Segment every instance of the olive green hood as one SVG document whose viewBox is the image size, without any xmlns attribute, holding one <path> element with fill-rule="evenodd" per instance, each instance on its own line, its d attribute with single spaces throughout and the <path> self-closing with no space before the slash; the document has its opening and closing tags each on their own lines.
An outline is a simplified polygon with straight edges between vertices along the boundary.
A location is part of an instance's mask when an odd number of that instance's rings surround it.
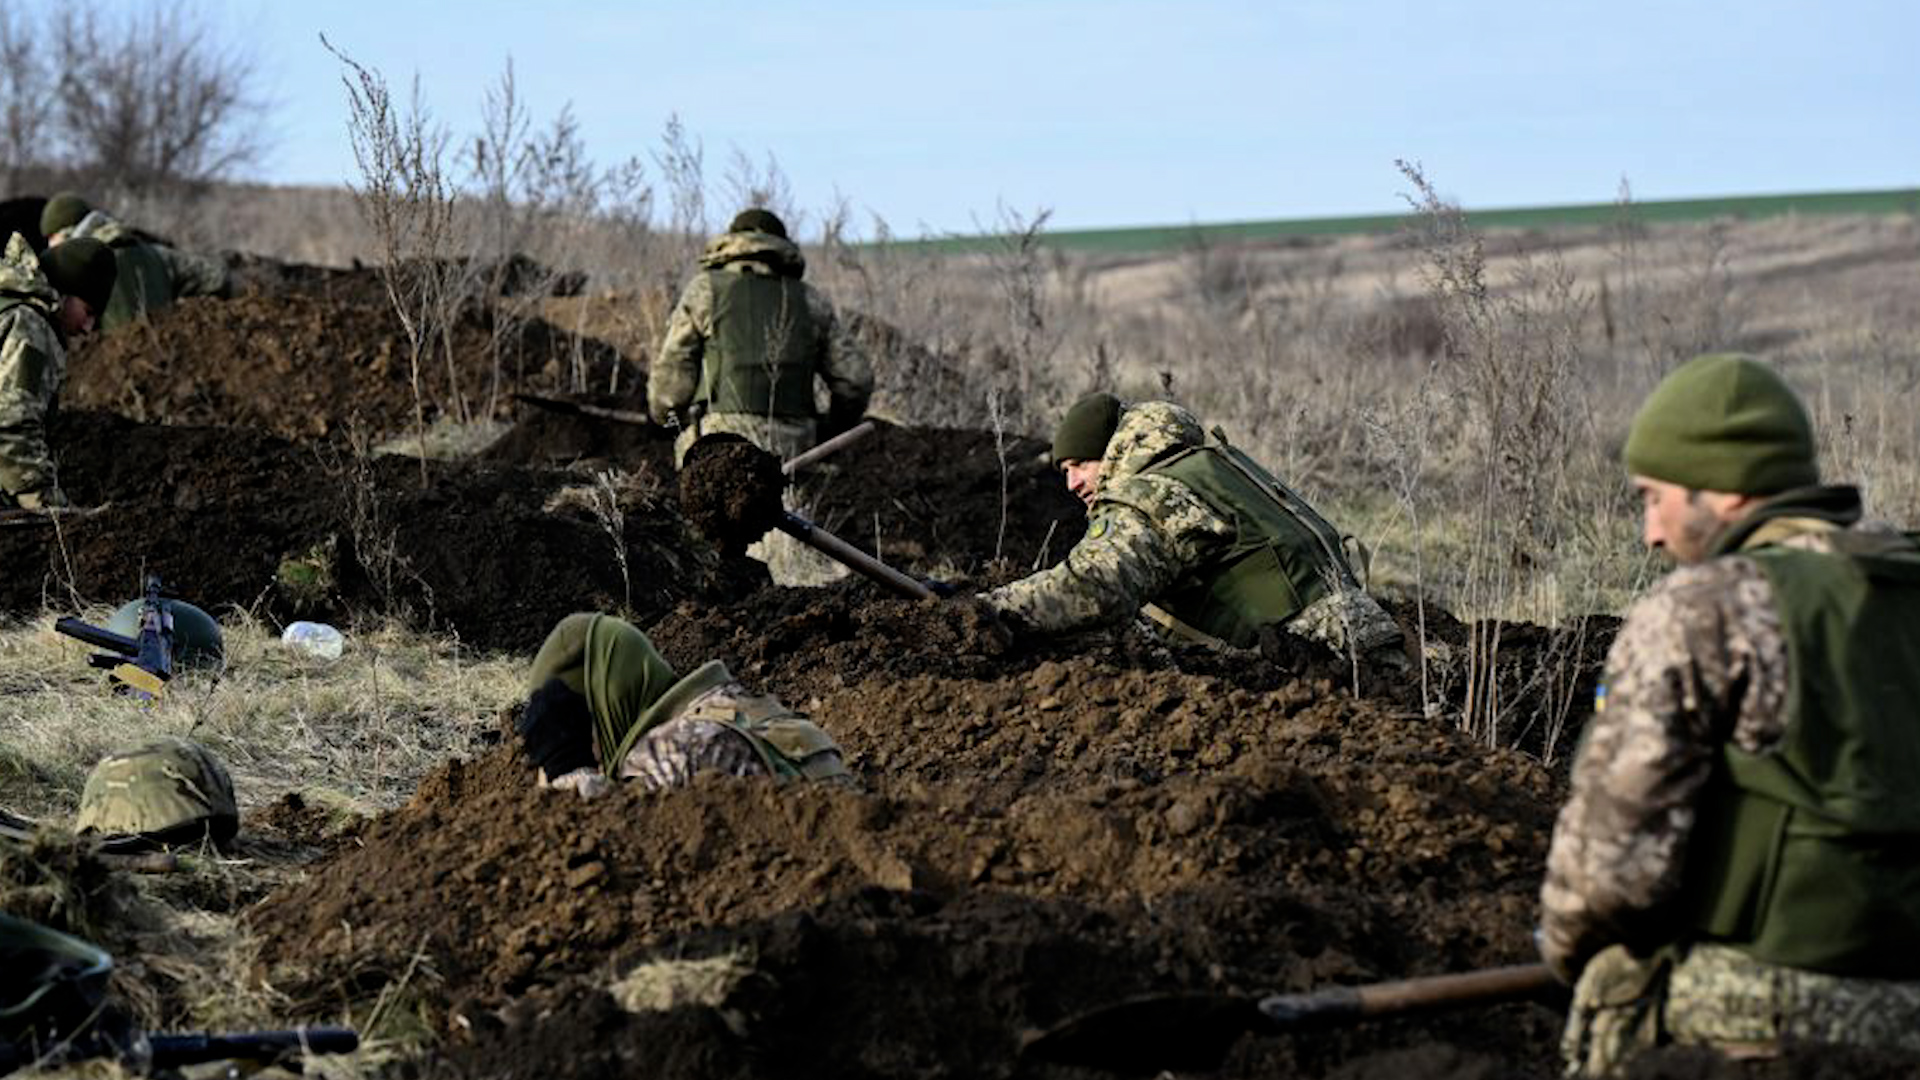
<svg viewBox="0 0 1920 1080">
<path fill-rule="evenodd" d="M 782 277 L 799 278 L 803 276 L 806 264 L 798 246 L 788 239 L 758 231 L 724 233 L 710 242 L 700 260 L 700 265 L 707 270 L 718 269 L 736 264 L 758 264 L 766 273 Z"/>
<path fill-rule="evenodd" d="M 0 303 L 12 300 L 23 300 L 50 317 L 58 310 L 60 298 L 41 270 L 37 256 L 24 238 L 15 234 L 7 240 L 4 255 L 0 255 Z"/>
<path fill-rule="evenodd" d="M 1155 463 L 1181 450 L 1203 445 L 1206 437 L 1197 419 L 1184 408 L 1171 402 L 1155 401 L 1125 405 L 1102 459 L 1101 482 L 1103 486 L 1139 474 Z"/>
<path fill-rule="evenodd" d="M 625 621 L 610 615 L 578 613 L 565 617 L 547 637 L 535 659 L 529 677 L 530 692 L 557 677 L 570 689 L 585 696 L 593 719 L 595 751 L 603 769 L 614 770 L 635 735 L 641 732 L 646 711 L 677 681 L 677 675 L 642 632 Z"/>
</svg>

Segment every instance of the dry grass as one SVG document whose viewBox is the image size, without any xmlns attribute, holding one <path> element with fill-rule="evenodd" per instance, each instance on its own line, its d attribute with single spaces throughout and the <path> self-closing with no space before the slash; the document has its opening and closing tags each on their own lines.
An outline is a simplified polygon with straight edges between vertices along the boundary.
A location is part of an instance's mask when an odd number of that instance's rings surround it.
<svg viewBox="0 0 1920 1080">
<path fill-rule="evenodd" d="M 0 806 L 56 823 L 36 846 L 0 848 L 0 885 L 8 909 L 58 915 L 58 924 L 97 935 L 117 953 L 116 994 L 143 1024 L 171 1029 L 277 1027 L 295 1020 L 360 1024 L 368 1045 L 350 1060 L 329 1060 L 327 1076 L 361 1076 L 396 1058 L 415 1056 L 428 1034 L 401 1001 L 382 1002 L 375 1014 L 290 1018 L 286 1002 L 253 979 L 255 948 L 239 917 L 246 906 L 302 873 L 313 852 L 248 834 L 247 816 L 292 793 L 346 822 L 396 807 L 408 799 L 424 774 L 448 758 L 473 753 L 497 727 L 499 713 L 523 694 L 524 665 L 517 658 L 472 655 L 456 643 L 389 626 L 350 639 L 342 659 L 329 663 L 289 650 L 272 629 L 240 613 L 224 612 L 229 663 L 222 674 L 182 674 L 151 707 L 112 692 L 85 662 L 86 647 L 51 631 L 52 613 L 0 631 Z M 57 826 L 74 812 L 87 771 L 104 753 L 162 734 L 186 735 L 208 746 L 230 766 L 242 812 L 243 836 L 231 851 L 189 853 L 177 873 L 151 876 L 103 875 Z"/>
</svg>

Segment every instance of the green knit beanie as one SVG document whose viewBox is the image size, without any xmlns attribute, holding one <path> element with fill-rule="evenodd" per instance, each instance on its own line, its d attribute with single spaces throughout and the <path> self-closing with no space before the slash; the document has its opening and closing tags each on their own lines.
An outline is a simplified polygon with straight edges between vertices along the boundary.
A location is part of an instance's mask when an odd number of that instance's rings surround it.
<svg viewBox="0 0 1920 1080">
<path fill-rule="evenodd" d="M 1052 459 L 1055 464 L 1068 460 L 1101 460 L 1118 424 L 1122 408 L 1121 400 L 1107 392 L 1095 392 L 1082 397 L 1067 412 L 1055 430 L 1052 443 Z"/>
<path fill-rule="evenodd" d="M 91 238 L 79 238 L 65 241 L 42 252 L 39 257 L 40 266 L 49 283 L 60 293 L 79 298 L 87 303 L 96 317 L 104 313 L 113 293 L 117 275 L 115 254 L 106 244 Z"/>
<path fill-rule="evenodd" d="M 728 228 L 728 232 L 756 231 L 787 239 L 788 235 L 784 222 L 772 212 L 762 208 L 751 208 L 741 212 L 734 217 Z"/>
<path fill-rule="evenodd" d="M 40 229 L 43 236 L 51 238 L 58 232 L 72 227 L 86 217 L 93 209 L 90 203 L 76 192 L 68 191 L 56 194 L 47 201 L 41 213 Z"/>
<path fill-rule="evenodd" d="M 1634 419 L 1623 454 L 1630 473 L 1677 484 L 1690 489 L 1764 496 L 1819 483 L 1811 421 L 1801 402 L 1774 370 L 1750 357 L 1737 354 L 1710 354 L 1694 358 L 1669 374 L 1652 392 Z"/>
</svg>

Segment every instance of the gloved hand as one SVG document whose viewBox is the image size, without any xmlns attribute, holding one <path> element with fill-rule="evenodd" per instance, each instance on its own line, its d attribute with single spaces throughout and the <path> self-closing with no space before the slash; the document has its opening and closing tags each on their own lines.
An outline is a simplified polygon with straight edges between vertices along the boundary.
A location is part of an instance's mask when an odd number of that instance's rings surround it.
<svg viewBox="0 0 1920 1080">
<path fill-rule="evenodd" d="M 931 578 L 923 578 L 922 583 L 939 599 L 950 599 L 959 594 L 960 587 L 952 583 Z"/>
</svg>

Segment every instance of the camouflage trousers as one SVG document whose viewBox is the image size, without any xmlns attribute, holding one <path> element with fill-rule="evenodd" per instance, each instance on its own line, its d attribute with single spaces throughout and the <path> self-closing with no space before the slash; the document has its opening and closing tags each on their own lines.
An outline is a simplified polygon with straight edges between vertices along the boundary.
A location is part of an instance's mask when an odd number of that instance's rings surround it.
<svg viewBox="0 0 1920 1080">
<path fill-rule="evenodd" d="M 640 737 L 622 760 L 617 778 L 632 780 L 650 791 L 687 786 L 701 772 L 740 777 L 770 776 L 770 768 L 748 738 L 727 725 L 710 720 L 682 716 L 657 726 Z"/>
<path fill-rule="evenodd" d="M 1595 955 L 1579 978 L 1562 1045 L 1567 1076 L 1603 1077 L 1617 1070 L 1636 1054 L 1661 1045 L 1705 1045 L 1733 1057 L 1771 1057 L 1784 1042 L 1831 1044 L 1920 1052 L 1920 982 L 1840 976 L 1766 963 L 1727 946 L 1705 944 L 1663 950 L 1651 957 L 1638 957 L 1617 945 Z"/>
<path fill-rule="evenodd" d="M 701 436 L 720 433 L 737 434 L 784 460 L 815 446 L 817 426 L 813 420 L 795 420 L 736 413 L 711 413 L 682 431 L 676 439 L 674 449 L 676 467 L 683 462 L 689 448 Z M 774 584 L 789 586 L 818 586 L 842 579 L 851 573 L 846 567 L 822 555 L 785 533 L 773 532 L 747 548 L 747 555 L 766 563 Z M 786 509 L 804 517 L 809 515 L 804 485 L 788 486 L 783 498 Z"/>
</svg>

